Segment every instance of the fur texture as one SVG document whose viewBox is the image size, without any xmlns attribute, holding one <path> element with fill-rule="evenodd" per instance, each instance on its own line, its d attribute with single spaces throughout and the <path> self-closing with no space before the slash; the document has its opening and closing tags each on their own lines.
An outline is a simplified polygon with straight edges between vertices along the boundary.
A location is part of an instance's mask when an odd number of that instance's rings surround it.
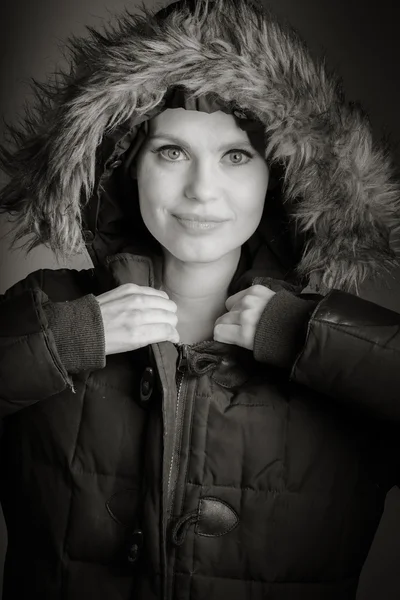
<svg viewBox="0 0 400 600">
<path fill-rule="evenodd" d="M 36 84 L 37 107 L 26 118 L 23 131 L 12 131 L 17 148 L 11 150 L 1 149 L 2 166 L 11 177 L 0 197 L 2 209 L 16 213 L 21 237 L 29 233 L 34 246 L 43 242 L 64 255 L 82 249 L 81 211 L 96 189 L 96 152 L 103 139 L 118 126 L 155 109 L 170 86 L 183 85 L 196 97 L 209 92 L 217 93 L 221 98 L 255 114 L 265 125 L 269 141 L 265 158 L 285 166 L 285 195 L 292 217 L 309 239 L 297 269 L 302 276 L 318 276 L 323 284 L 342 289 L 355 289 L 365 278 L 394 264 L 394 256 L 389 244 L 390 234 L 399 223 L 399 189 L 393 179 L 389 157 L 384 148 L 374 144 L 367 118 L 358 107 L 345 103 L 337 80 L 327 73 L 323 63 L 312 61 L 305 46 L 295 33 L 279 24 L 272 15 L 247 0 L 199 0 L 193 7 L 182 3 L 166 17 L 156 18 L 143 7 L 141 15 L 123 14 L 116 25 L 101 34 L 91 29 L 88 39 L 71 39 L 72 72 L 58 75 L 53 83 L 45 86 Z"/>
</svg>

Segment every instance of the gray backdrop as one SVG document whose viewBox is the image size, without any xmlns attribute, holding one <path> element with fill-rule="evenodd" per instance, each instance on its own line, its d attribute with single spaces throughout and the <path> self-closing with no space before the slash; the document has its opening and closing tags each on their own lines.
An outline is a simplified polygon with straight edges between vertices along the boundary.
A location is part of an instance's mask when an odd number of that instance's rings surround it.
<svg viewBox="0 0 400 600">
<path fill-rule="evenodd" d="M 383 0 L 369 4 L 359 0 L 271 0 L 268 6 L 298 29 L 309 45 L 313 54 L 325 53 L 329 67 L 340 71 L 349 100 L 360 100 L 370 116 L 373 128 L 378 136 L 389 135 L 392 142 L 395 161 L 400 165 L 400 86 L 398 72 L 400 45 L 398 38 L 398 22 L 391 0 Z M 126 6 L 134 11 L 141 2 L 118 0 L 12 0 L 2 11 L 0 18 L 0 115 L 15 122 L 25 100 L 29 98 L 29 76 L 41 80 L 58 65 L 63 65 L 62 42 L 69 34 L 83 34 L 85 24 L 100 26 L 103 19 L 109 20 L 109 11 L 119 10 Z M 400 599 L 400 490 L 394 487 L 388 497 L 385 513 L 361 577 L 358 600 L 374 600 L 379 597 L 389 600 Z M 44 248 L 35 249 L 27 258 L 19 251 L 9 251 L 9 225 L 3 217 L 0 221 L 0 293 L 35 269 L 47 267 L 54 268 L 65 265 L 57 262 L 52 254 Z M 85 268 L 91 265 L 88 255 L 82 254 L 67 264 L 73 268 Z M 6 546 L 6 532 L 0 513 L 0 572 Z M 146 6 L 157 7 L 164 3 L 153 0 L 146 0 Z M 4 130 L 0 123 L 0 138 Z"/>
</svg>

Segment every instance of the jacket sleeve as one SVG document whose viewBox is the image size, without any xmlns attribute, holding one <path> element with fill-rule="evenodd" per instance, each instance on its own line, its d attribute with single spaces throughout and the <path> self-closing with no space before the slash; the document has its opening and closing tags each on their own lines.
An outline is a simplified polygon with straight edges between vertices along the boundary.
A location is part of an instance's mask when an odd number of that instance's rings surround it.
<svg viewBox="0 0 400 600">
<path fill-rule="evenodd" d="M 93 294 L 79 295 L 78 279 L 82 279 L 82 272 L 65 269 L 37 271 L 12 287 L 0 298 L 0 419 L 40 400 L 61 392 L 68 388 L 75 392 L 72 374 L 88 369 L 96 369 L 105 366 L 104 335 L 100 310 Z M 51 301 L 48 293 L 57 289 L 73 290 L 71 301 Z"/>
<path fill-rule="evenodd" d="M 270 307 L 265 310 L 258 327 L 255 343 L 255 357 L 264 362 L 275 363 L 270 353 L 266 361 L 261 339 L 268 344 L 268 334 L 271 333 L 271 344 L 277 348 L 286 347 L 286 352 L 278 354 L 277 366 L 289 368 L 291 380 L 366 412 L 373 416 L 400 422 L 400 314 L 353 295 L 334 290 L 325 297 L 315 296 L 292 296 L 288 301 L 288 292 L 282 291 L 276 294 Z M 285 303 L 291 310 L 283 310 Z"/>
</svg>

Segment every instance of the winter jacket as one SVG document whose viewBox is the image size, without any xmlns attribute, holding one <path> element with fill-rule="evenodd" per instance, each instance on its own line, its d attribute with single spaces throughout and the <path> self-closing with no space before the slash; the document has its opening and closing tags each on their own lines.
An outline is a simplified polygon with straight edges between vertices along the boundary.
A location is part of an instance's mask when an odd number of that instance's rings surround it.
<svg viewBox="0 0 400 600">
<path fill-rule="evenodd" d="M 55 249 L 80 248 L 80 223 L 95 267 L 81 272 L 67 269 L 37 271 L 9 290 L 0 301 L 0 415 L 4 422 L 0 450 L 0 496 L 9 536 L 4 578 L 4 599 L 36 595 L 44 599 L 216 600 L 226 596 L 234 600 L 355 599 L 359 575 L 381 517 L 387 491 L 398 482 L 397 432 L 400 419 L 400 315 L 357 296 L 364 278 L 376 280 L 395 262 L 390 242 L 399 213 L 398 188 L 391 178 L 389 159 L 381 148 L 373 144 L 368 124 L 357 108 L 348 106 L 322 66 L 313 62 L 297 37 L 251 3 L 220 0 L 214 3 L 178 4 L 142 20 L 126 15 L 119 28 L 75 45 L 75 68 L 49 96 L 12 153 L 2 155 L 11 178 L 1 197 L 3 207 L 16 213 L 36 244 L 43 240 Z M 254 121 L 265 124 L 266 155 L 280 183 L 267 197 L 261 227 L 244 247 L 230 293 L 261 283 L 277 291 L 257 325 L 254 352 L 212 341 L 191 345 L 155 344 L 140 350 L 105 357 L 101 316 L 95 296 L 126 283 L 159 287 L 159 250 L 144 229 L 137 207 L 137 191 L 126 170 L 140 144 L 141 125 L 164 108 L 171 89 L 183 85 L 190 91 L 217 95 L 208 110 L 229 105 L 251 137 Z M 187 108 L 204 110 L 193 97 Z"/>
</svg>

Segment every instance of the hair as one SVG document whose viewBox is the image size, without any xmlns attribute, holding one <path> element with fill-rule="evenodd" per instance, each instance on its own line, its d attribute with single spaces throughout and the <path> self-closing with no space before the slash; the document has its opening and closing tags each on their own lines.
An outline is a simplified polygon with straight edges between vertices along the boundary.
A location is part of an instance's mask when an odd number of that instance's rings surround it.
<svg viewBox="0 0 400 600">
<path fill-rule="evenodd" d="M 0 193 L 0 210 L 14 214 L 19 229 L 16 240 L 28 234 L 28 251 L 42 242 L 66 256 L 83 249 L 82 229 L 89 217 L 95 234 L 98 215 L 104 223 L 106 210 L 120 210 L 103 196 L 99 206 L 99 195 L 111 181 L 112 166 L 130 146 L 140 123 L 159 111 L 165 94 L 174 86 L 183 85 L 192 101 L 211 93 L 251 114 L 263 124 L 266 134 L 265 155 L 271 164 L 284 167 L 283 202 L 291 220 L 306 238 L 298 266 L 298 272 L 311 277 L 315 274 L 328 285 L 351 290 L 368 277 L 398 265 L 390 240 L 400 223 L 400 195 L 388 147 L 373 139 L 367 116 L 357 105 L 346 102 L 338 78 L 326 70 L 323 61 L 312 59 L 304 43 L 292 29 L 279 23 L 271 13 L 249 0 L 184 0 L 167 7 L 155 16 L 143 5 L 143 16 L 133 15 L 126 11 L 102 33 L 89 29 L 89 38 L 73 38 L 70 43 L 72 58 L 71 72 L 61 74 L 48 84 L 35 84 L 36 109 L 28 111 L 22 128 L 9 128 L 15 143 L 14 149 L 0 148 L 0 163 L 11 179 Z"/>
</svg>

